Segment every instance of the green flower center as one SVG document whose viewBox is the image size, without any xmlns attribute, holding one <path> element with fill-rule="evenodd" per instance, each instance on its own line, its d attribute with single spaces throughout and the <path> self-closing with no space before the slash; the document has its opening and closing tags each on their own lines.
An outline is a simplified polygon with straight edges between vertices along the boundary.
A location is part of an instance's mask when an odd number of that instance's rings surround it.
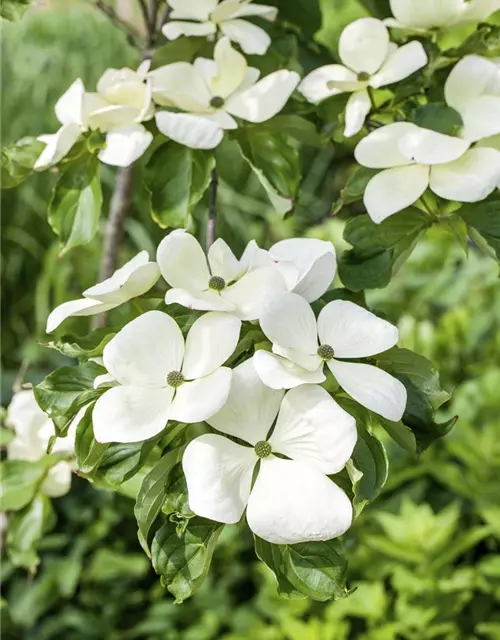
<svg viewBox="0 0 500 640">
<path fill-rule="evenodd" d="M 265 441 L 258 441 L 254 447 L 256 455 L 260 458 L 264 458 L 268 457 L 271 453 L 272 452 L 272 448 L 269 442 Z"/>
<path fill-rule="evenodd" d="M 331 360 L 334 356 L 334 350 L 330 345 L 326 344 L 321 344 L 317 351 L 317 355 L 323 360 L 326 361 Z"/>
<path fill-rule="evenodd" d="M 214 108 L 221 108 L 224 104 L 224 100 L 222 97 L 218 96 L 214 96 L 210 101 L 210 106 Z"/>
<path fill-rule="evenodd" d="M 169 386 L 176 388 L 183 384 L 184 380 L 184 378 L 181 372 L 179 371 L 172 371 L 167 374 L 167 378 L 166 379 Z"/>
<path fill-rule="evenodd" d="M 361 82 L 367 82 L 370 78 L 370 74 L 367 72 L 363 71 L 357 74 L 357 80 Z"/>
<path fill-rule="evenodd" d="M 208 284 L 209 288 L 215 291 L 221 291 L 226 287 L 226 283 L 224 279 L 222 277 L 218 276 L 212 276 L 209 280 Z"/>
</svg>

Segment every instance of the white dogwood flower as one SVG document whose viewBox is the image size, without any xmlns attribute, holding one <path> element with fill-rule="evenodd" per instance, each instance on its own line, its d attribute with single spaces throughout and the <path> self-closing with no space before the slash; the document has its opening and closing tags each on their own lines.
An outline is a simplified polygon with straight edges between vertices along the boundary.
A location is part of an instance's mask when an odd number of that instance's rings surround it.
<svg viewBox="0 0 500 640">
<path fill-rule="evenodd" d="M 152 141 L 152 134 L 145 129 L 141 122 L 152 118 L 154 114 L 150 83 L 146 76 L 149 66 L 149 60 L 140 66 L 136 72 L 128 68 L 107 70 L 100 79 L 97 86 L 97 92 L 86 93 L 82 80 L 78 78 L 56 103 L 55 108 L 56 116 L 62 126 L 56 134 L 38 136 L 39 140 L 47 144 L 33 167 L 40 170 L 58 163 L 67 155 L 82 133 L 91 130 L 98 130 L 106 134 L 105 147 L 99 151 L 98 156 L 102 162 L 115 166 L 128 166 L 142 155 Z"/>
<path fill-rule="evenodd" d="M 463 139 L 442 134 L 432 130 L 421 128 L 414 124 L 401 122 L 387 125 L 375 130 L 357 144 L 354 157 L 361 165 L 376 169 L 384 169 L 369 181 L 364 194 L 364 204 L 372 220 L 377 223 L 415 203 L 424 193 L 428 187 L 437 195 L 445 199 L 463 202 L 476 202 L 484 199 L 493 191 L 500 178 L 500 156 L 498 150 L 487 148 L 469 148 L 470 143 Z"/>
<path fill-rule="evenodd" d="M 260 317 L 261 329 L 273 344 L 273 354 L 260 349 L 254 356 L 255 367 L 264 384 L 274 389 L 293 388 L 305 383 L 322 383 L 326 379 L 323 371 L 325 363 L 343 390 L 362 405 L 392 421 L 400 420 L 405 409 L 407 396 L 404 385 L 388 373 L 374 366 L 345 360 L 369 357 L 385 351 L 397 344 L 398 332 L 396 327 L 363 308 L 349 301 L 337 300 L 330 302 L 321 310 L 317 321 L 309 304 L 301 297 L 291 292 L 278 297 Z"/>
<path fill-rule="evenodd" d="M 335 250 L 331 242 L 321 240 L 313 238 L 294 238 L 283 240 L 276 243 L 267 251 L 258 247 L 254 241 L 248 245 L 246 252 L 252 268 L 274 266 L 280 271 L 284 278 L 289 291 L 299 294 L 309 302 L 313 302 L 322 296 L 327 290 L 335 277 L 336 269 L 336 259 Z"/>
<path fill-rule="evenodd" d="M 342 31 L 339 42 L 339 55 L 343 65 L 336 64 L 323 66 L 313 71 L 303 79 L 298 88 L 308 101 L 316 104 L 331 96 L 343 93 L 352 93 L 347 103 L 344 136 L 351 137 L 358 133 L 362 128 L 372 105 L 368 88 L 377 88 L 395 83 L 407 77 L 427 64 L 428 59 L 422 44 L 416 40 L 399 47 L 390 41 L 387 28 L 382 21 L 372 18 L 361 18 L 351 23 Z"/>
<path fill-rule="evenodd" d="M 431 29 L 448 28 L 455 25 L 478 22 L 485 20 L 495 11 L 500 9 L 500 0 L 390 0 L 390 6 L 394 18 L 389 18 L 384 21 L 388 26 L 416 32 L 424 32 Z"/>
<path fill-rule="evenodd" d="M 217 42 L 214 51 L 214 59 L 197 58 L 193 64 L 178 62 L 161 67 L 150 72 L 155 102 L 160 105 L 178 109 L 187 113 L 175 113 L 168 111 L 161 111 L 156 114 L 156 124 L 162 133 L 175 141 L 188 147 L 209 149 L 217 146 L 223 138 L 224 130 L 238 128 L 235 117 L 254 123 L 261 123 L 275 116 L 283 107 L 301 79 L 296 72 L 281 69 L 259 80 L 259 70 L 248 66 L 245 57 L 232 48 L 229 39 L 225 37 Z"/>
<path fill-rule="evenodd" d="M 277 294 L 286 290 L 285 280 L 279 271 L 272 266 L 250 270 L 249 252 L 244 253 L 241 260 L 237 260 L 228 245 L 221 239 L 216 240 L 209 249 L 206 257 L 200 243 L 191 235 L 183 230 L 175 230 L 163 239 L 158 248 L 157 259 L 162 276 L 172 288 L 166 294 L 165 300 L 167 304 L 178 303 L 190 309 L 228 311 L 243 320 L 256 320 L 271 298 Z"/>
<path fill-rule="evenodd" d="M 463 126 L 459 135 L 470 142 L 474 142 L 500 133 L 500 62 L 475 55 L 469 55 L 460 60 L 451 71 L 445 83 L 445 98 L 448 105 L 458 111 L 463 121 Z"/>
<path fill-rule="evenodd" d="M 254 54 L 261 55 L 265 54 L 271 42 L 269 35 L 261 28 L 241 18 L 257 16 L 271 22 L 276 19 L 278 11 L 276 7 L 261 5 L 248 0 L 205 0 L 201 2 L 197 0 L 169 0 L 168 4 L 172 8 L 169 21 L 163 26 L 162 31 L 167 39 L 174 40 L 183 35 L 188 36 L 205 36 L 212 38 L 219 32 L 238 44 L 245 53 L 249 55 Z"/>
<path fill-rule="evenodd" d="M 239 319 L 227 313 L 210 312 L 197 319 L 192 326 L 185 341 L 178 324 L 168 315 L 159 311 L 149 311 L 128 323 L 104 348 L 103 361 L 111 379 L 119 384 L 107 390 L 97 401 L 93 411 L 94 436 L 98 442 L 137 442 L 151 438 L 160 433 L 170 420 L 186 423 L 200 422 L 209 418 L 223 406 L 229 393 L 232 372 L 230 368 L 221 366 L 232 354 L 238 342 L 241 323 Z"/>
<path fill-rule="evenodd" d="M 7 458 L 15 460 L 36 461 L 46 454 L 49 441 L 55 434 L 55 429 L 52 421 L 36 402 L 32 389 L 15 393 L 7 410 L 6 424 L 15 430 L 15 437 L 7 446 Z M 75 465 L 70 462 L 62 461 L 55 464 L 49 471 L 41 487 L 41 491 L 50 497 L 58 497 L 66 494 L 69 490 L 71 482 L 71 473 Z M 79 422 L 88 407 L 84 407 L 77 415 L 71 424 L 65 438 L 57 438 L 52 449 L 52 453 L 63 452 L 74 454 L 75 433 Z"/>
<path fill-rule="evenodd" d="M 194 439 L 186 448 L 182 463 L 187 482 L 189 506 L 197 515 L 225 523 L 238 523 L 246 508 L 246 519 L 251 530 L 262 539 L 278 544 L 293 544 L 298 542 L 328 540 L 343 534 L 350 526 L 352 519 L 352 507 L 346 495 L 327 475 L 341 471 L 351 456 L 357 437 L 355 420 L 340 407 L 323 388 L 313 385 L 304 385 L 285 394 L 264 386 L 256 374 L 252 361 L 248 360 L 235 368 L 227 404 L 207 422 L 220 432 L 237 437 L 249 446 L 243 446 L 221 435 L 207 434 Z M 252 488 L 252 476 L 259 460 L 260 465 L 256 481 Z M 272 454 L 282 454 L 289 459 L 279 458 Z M 269 433 L 276 419 L 274 430 Z"/>
<path fill-rule="evenodd" d="M 111 277 L 91 287 L 83 292 L 83 298 L 62 303 L 51 312 L 47 320 L 46 332 L 51 333 L 67 318 L 71 316 L 84 316 L 95 315 L 117 307 L 135 297 L 142 295 L 154 286 L 160 276 L 159 266 L 154 262 L 149 262 L 148 251 L 142 251 L 116 271 Z"/>
</svg>

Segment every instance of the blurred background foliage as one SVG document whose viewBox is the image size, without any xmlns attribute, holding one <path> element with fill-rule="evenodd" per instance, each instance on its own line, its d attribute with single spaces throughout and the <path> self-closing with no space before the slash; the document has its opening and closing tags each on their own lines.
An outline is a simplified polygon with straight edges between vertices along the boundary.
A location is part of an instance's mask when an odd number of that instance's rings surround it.
<svg viewBox="0 0 500 640">
<path fill-rule="evenodd" d="M 497 265 L 471 247 L 467 256 L 446 229 L 431 229 L 386 289 L 367 292 L 368 305 L 400 326 L 401 344 L 427 356 L 438 366 L 445 387 L 454 391 L 453 400 L 441 411 L 443 420 L 458 414 L 459 421 L 451 433 L 416 460 L 388 440 L 391 474 L 382 495 L 365 513 L 345 538 L 349 549 L 352 596 L 332 604 L 278 599 L 272 575 L 255 558 L 248 532 L 228 527 L 218 548 L 209 577 L 198 593 L 183 605 L 176 605 L 159 584 L 139 546 L 130 497 L 96 490 L 76 477 L 70 494 L 54 502 L 59 524 L 42 542 L 40 571 L 31 577 L 3 560 L 3 638 L 90 640 L 144 639 L 187 640 L 445 640 L 500 639 L 500 508 L 498 497 L 500 469 L 499 408 L 500 368 L 500 296 Z M 96 281 L 100 251 L 99 239 L 59 259 L 59 246 L 47 222 L 46 210 L 54 177 L 49 173 L 34 176 L 17 189 L 2 192 L 2 323 L 3 405 L 9 401 L 13 380 L 26 368 L 25 380 L 36 381 L 61 362 L 62 356 L 39 345 L 48 341 L 43 329 L 49 310 Z M 137 64 L 138 55 L 106 17 L 83 3 L 63 2 L 50 9 L 29 13 L 20 23 L 3 25 L 2 61 L 3 93 L 2 126 L 4 143 L 55 129 L 54 102 L 78 75 L 91 88 L 106 67 Z M 344 150 L 311 148 L 304 162 L 305 181 L 294 216 L 282 221 L 274 214 L 257 181 L 234 165 L 231 188 L 223 179 L 219 196 L 218 233 L 240 249 L 253 236 L 265 246 L 284 236 L 309 235 L 332 240 L 340 252 L 348 246 L 342 241 L 343 221 L 329 215 L 350 164 Z M 151 251 L 164 233 L 151 220 L 138 175 L 133 210 L 128 219 L 122 261 L 142 248 Z M 341 28 L 365 11 L 355 0 L 325 0 L 319 41 L 333 50 Z M 110 197 L 115 173 L 104 166 L 102 176 L 106 202 Z M 85 332 L 87 319 L 72 319 L 63 331 Z M 193 228 L 201 228 L 206 209 L 202 202 L 193 219 Z"/>
</svg>

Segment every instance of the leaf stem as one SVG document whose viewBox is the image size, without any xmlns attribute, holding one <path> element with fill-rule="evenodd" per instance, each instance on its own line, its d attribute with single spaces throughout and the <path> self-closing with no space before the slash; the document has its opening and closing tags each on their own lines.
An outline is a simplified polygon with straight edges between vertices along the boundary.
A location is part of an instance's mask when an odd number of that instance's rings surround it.
<svg viewBox="0 0 500 640">
<path fill-rule="evenodd" d="M 218 183 L 218 175 L 217 170 L 214 166 L 211 173 L 210 188 L 210 196 L 209 213 L 207 225 L 206 243 L 207 251 L 214 242 L 215 238 L 216 212 L 216 207 Z"/>
</svg>

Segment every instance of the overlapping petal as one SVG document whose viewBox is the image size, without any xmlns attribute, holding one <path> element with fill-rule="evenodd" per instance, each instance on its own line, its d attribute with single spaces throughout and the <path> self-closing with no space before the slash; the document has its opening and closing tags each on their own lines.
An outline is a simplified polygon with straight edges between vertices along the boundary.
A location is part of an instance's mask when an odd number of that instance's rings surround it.
<svg viewBox="0 0 500 640">
<path fill-rule="evenodd" d="M 271 44 L 271 38 L 263 29 L 245 20 L 233 19 L 220 24 L 220 31 L 232 41 L 240 45 L 243 52 L 248 55 L 264 55 Z"/>
<path fill-rule="evenodd" d="M 278 296 L 263 313 L 260 319 L 261 328 L 269 339 L 275 344 L 287 349 L 294 349 L 305 354 L 316 354 L 318 348 L 316 319 L 310 306 L 304 298 L 294 293 L 287 293 Z"/>
<path fill-rule="evenodd" d="M 157 251 L 157 260 L 162 276 L 170 286 L 194 292 L 202 291 L 207 289 L 210 276 L 206 257 L 201 246 L 194 236 L 180 229 L 173 231 L 162 240 Z"/>
<path fill-rule="evenodd" d="M 45 144 L 46 146 L 34 164 L 34 170 L 42 170 L 58 163 L 67 155 L 81 134 L 81 128 L 78 124 L 72 123 L 68 123 L 60 128 L 55 134 L 41 135 L 37 139 Z"/>
<path fill-rule="evenodd" d="M 383 22 L 374 18 L 362 18 L 349 23 L 342 32 L 339 41 L 339 55 L 344 65 L 357 73 L 364 73 L 373 74 L 381 67 L 387 56 L 389 45 L 389 33 Z"/>
<path fill-rule="evenodd" d="M 341 93 L 346 89 L 342 89 L 335 83 L 348 83 L 356 88 L 358 87 L 357 74 L 342 65 L 333 64 L 320 67 L 314 70 L 305 77 L 298 86 L 298 91 L 311 103 L 316 104 L 331 96 Z"/>
<path fill-rule="evenodd" d="M 374 74 L 370 80 L 370 86 L 377 88 L 395 83 L 409 76 L 426 65 L 428 61 L 428 57 L 422 44 L 417 41 L 412 41 L 398 48 L 388 56 L 379 70 Z"/>
<path fill-rule="evenodd" d="M 358 163 L 369 168 L 380 169 L 391 167 L 403 166 L 412 163 L 412 159 L 401 151 L 400 144 L 402 139 L 409 133 L 413 133 L 418 127 L 412 123 L 404 122 L 396 122 L 382 127 L 372 132 L 358 143 L 355 149 L 354 155 Z"/>
<path fill-rule="evenodd" d="M 309 371 L 289 360 L 285 358 L 263 350 L 258 350 L 253 357 L 254 366 L 259 376 L 265 385 L 273 389 L 290 389 L 305 384 L 320 384 L 326 380 L 323 370 L 323 366 L 319 365 L 317 370 L 313 371 Z"/>
<path fill-rule="evenodd" d="M 242 320 L 252 321 L 258 319 L 276 297 L 286 291 L 286 285 L 283 276 L 275 269 L 270 267 L 255 270 L 245 274 L 233 284 L 222 291 L 221 297 L 227 302 L 231 303 L 235 314 Z"/>
<path fill-rule="evenodd" d="M 232 370 L 226 367 L 220 367 L 208 375 L 192 381 L 186 382 L 176 389 L 175 396 L 170 409 L 170 419 L 185 423 L 195 423 L 205 421 L 219 411 L 226 402 L 230 389 Z"/>
<path fill-rule="evenodd" d="M 115 303 L 104 303 L 97 300 L 82 298 L 83 299 L 74 300 L 63 303 L 54 309 L 49 315 L 47 319 L 46 330 L 47 333 L 52 333 L 63 321 L 72 316 L 84 316 L 93 315 L 107 311 L 115 307 Z"/>
</svg>

